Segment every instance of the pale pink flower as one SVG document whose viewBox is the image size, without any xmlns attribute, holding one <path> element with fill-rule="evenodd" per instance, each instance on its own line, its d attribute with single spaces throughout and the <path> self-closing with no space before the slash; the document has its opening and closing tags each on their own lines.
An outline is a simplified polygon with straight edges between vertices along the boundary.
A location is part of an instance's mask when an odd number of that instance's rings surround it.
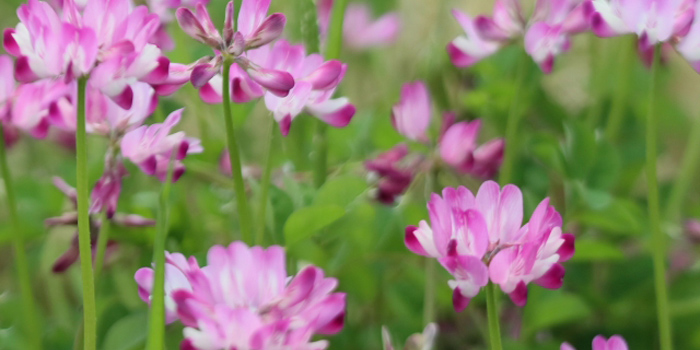
<svg viewBox="0 0 700 350">
<path fill-rule="evenodd" d="M 498 171 L 502 162 L 505 143 L 502 138 L 492 140 L 480 146 L 477 146 L 477 139 L 481 125 L 481 121 L 477 119 L 471 122 L 460 122 L 449 126 L 441 138 L 439 146 L 442 159 L 456 170 L 463 173 L 471 174 L 478 177 L 487 178 L 493 177 Z"/>
<path fill-rule="evenodd" d="M 13 77 L 13 73 L 14 71 L 12 59 L 8 56 L 4 55 L 0 55 L 0 122 L 5 122 L 9 120 L 12 99 L 14 95 L 16 83 Z"/>
<path fill-rule="evenodd" d="M 38 81 L 20 85 L 15 92 L 14 101 L 13 100 L 10 120 L 13 125 L 37 138 L 43 138 L 47 136 L 51 125 L 56 105 L 70 104 L 71 94 L 75 84 L 66 84 L 62 81 L 58 80 L 45 79 Z"/>
<path fill-rule="evenodd" d="M 586 10 L 589 14 L 591 29 L 597 36 L 606 37 L 628 34 L 635 34 L 639 39 L 638 49 L 643 60 L 648 66 L 652 63 L 654 47 L 659 43 L 672 42 L 675 38 L 685 35 L 688 31 L 696 11 L 694 1 L 682 0 L 649 0 L 627 1 L 589 0 L 586 4 Z M 692 47 L 697 35 L 690 35 L 690 37 L 682 47 L 682 51 L 690 55 L 692 64 Z"/>
<path fill-rule="evenodd" d="M 489 280 L 500 285 L 502 290 L 519 306 L 523 306 L 527 299 L 527 283 L 534 282 L 548 288 L 560 288 L 565 270 L 560 263 L 570 259 L 574 250 L 574 236 L 561 233 L 562 218 L 546 199 L 540 203 L 527 224 L 522 225 L 523 213 L 522 193 L 515 185 L 507 185 L 502 189 L 494 181 L 486 181 L 475 196 L 465 187 L 444 189 L 442 198 L 434 193 L 429 203 L 430 225 L 423 221 L 417 227 L 411 226 L 406 229 L 405 244 L 413 253 L 436 258 L 456 279 L 449 284 L 454 291 L 453 302 L 456 310 L 462 310 Z"/>
<path fill-rule="evenodd" d="M 203 152 L 199 139 L 186 137 L 184 132 L 169 134 L 172 128 L 179 123 L 183 110 L 181 109 L 170 114 L 162 124 L 143 125 L 126 133 L 121 140 L 121 150 L 123 155 L 139 166 L 146 174 L 156 176 L 162 181 L 166 181 L 169 165 L 172 160 L 173 174 L 173 181 L 177 181 L 186 169 L 182 161 L 187 154 Z"/>
<path fill-rule="evenodd" d="M 226 57 L 233 59 L 237 67 L 248 77 L 269 91 L 279 96 L 286 96 L 294 85 L 294 80 L 289 73 L 261 67 L 261 63 L 246 55 L 246 51 L 264 46 L 275 40 L 281 35 L 286 23 L 286 18 L 282 13 L 277 13 L 267 16 L 270 0 L 243 0 L 240 11 L 236 28 L 234 28 L 234 9 L 233 2 L 229 2 L 226 8 L 226 17 L 222 35 L 213 23 L 205 6 L 201 3 L 196 5 L 195 12 L 183 7 L 179 8 L 176 13 L 178 21 L 182 29 L 193 38 L 213 48 L 217 54 L 213 57 L 200 60 L 193 68 L 190 80 L 195 87 L 202 88 L 216 75 L 220 73 Z"/>
<path fill-rule="evenodd" d="M 346 296 L 342 293 L 333 293 L 338 283 L 335 279 L 325 277 L 321 269 L 311 266 L 306 267 L 293 277 L 287 276 L 284 249 L 275 245 L 266 249 L 259 247 L 249 247 L 240 242 L 234 242 L 229 247 L 215 246 L 210 249 L 207 258 L 208 265 L 200 268 L 193 258 L 187 260 L 179 254 L 175 260 L 171 254 L 166 266 L 166 302 L 169 321 L 173 321 L 175 316 L 185 325 L 182 349 L 196 350 L 245 349 L 292 349 L 297 350 L 326 349 L 328 341 L 311 341 L 315 334 L 335 334 L 343 328 Z M 144 268 L 135 273 L 141 298 L 148 302 L 152 288 L 153 273 L 150 268 Z"/>
<path fill-rule="evenodd" d="M 700 72 L 700 3 L 696 2 L 694 6 L 694 19 L 687 33 L 676 46 L 676 48 L 681 55 L 686 59 L 697 72 Z"/>
<path fill-rule="evenodd" d="M 628 346 L 624 338 L 618 335 L 614 335 L 607 339 L 601 335 L 597 335 L 593 340 L 592 345 L 592 350 L 628 350 Z M 567 343 L 562 343 L 560 350 L 575 350 L 574 347 Z"/>
<path fill-rule="evenodd" d="M 347 6 L 344 17 L 343 26 L 343 41 L 346 46 L 352 49 L 359 50 L 365 50 L 374 47 L 386 46 L 395 42 L 401 30 L 401 22 L 397 13 L 388 13 L 375 20 L 372 17 L 370 7 L 366 4 L 352 3 Z"/>
<path fill-rule="evenodd" d="M 532 16 L 527 20 L 523 15 L 519 0 L 500 0 L 495 3 L 493 17 L 480 16 L 475 19 L 454 9 L 453 14 L 465 32 L 466 36 L 460 36 L 449 44 L 447 50 L 454 64 L 459 67 L 469 66 L 494 53 L 503 45 L 518 37 L 524 37 L 525 47 L 527 52 L 546 74 L 551 72 L 556 57 L 569 49 L 570 45 L 570 36 L 587 29 L 588 25 L 583 5 L 581 0 L 538 0 Z"/>
<path fill-rule="evenodd" d="M 414 141 L 427 142 L 428 138 L 426 132 L 430 124 L 432 109 L 432 104 L 428 90 L 424 82 L 420 81 L 404 84 L 401 91 L 401 98 L 399 102 L 393 106 L 391 119 L 394 127 L 400 134 Z"/>
</svg>

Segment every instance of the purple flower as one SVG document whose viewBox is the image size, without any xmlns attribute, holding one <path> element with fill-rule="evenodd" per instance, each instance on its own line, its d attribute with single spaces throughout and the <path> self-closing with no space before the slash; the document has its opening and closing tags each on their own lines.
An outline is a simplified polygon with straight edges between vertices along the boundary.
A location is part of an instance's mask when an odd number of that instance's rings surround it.
<svg viewBox="0 0 700 350">
<path fill-rule="evenodd" d="M 218 31 L 212 21 L 206 8 L 203 4 L 197 4 L 195 12 L 183 7 L 178 9 L 176 13 L 179 24 L 186 33 L 195 39 L 213 48 L 216 53 L 215 57 L 202 59 L 192 70 L 190 81 L 197 88 L 202 88 L 216 75 L 220 72 L 225 59 L 233 59 L 238 69 L 243 71 L 245 75 L 269 91 L 279 96 L 286 96 L 295 83 L 290 74 L 282 71 L 272 70 L 261 67 L 261 63 L 246 55 L 246 51 L 258 48 L 270 43 L 275 40 L 281 35 L 286 23 L 286 18 L 282 13 L 277 13 L 267 16 L 270 0 L 243 0 L 238 18 L 237 27 L 234 29 L 234 7 L 231 1 L 227 6 L 223 34 Z"/>
<path fill-rule="evenodd" d="M 184 172 L 185 168 L 181 161 L 189 154 L 202 152 L 202 148 L 198 139 L 186 137 L 184 132 L 169 134 L 172 127 L 179 123 L 183 108 L 170 114 L 162 124 L 143 125 L 126 133 L 121 140 L 121 150 L 123 155 L 139 166 L 146 174 L 156 176 L 162 181 L 166 181 L 169 165 L 173 161 L 173 181 L 177 181 Z"/>
<path fill-rule="evenodd" d="M 459 67 L 469 66 L 494 53 L 503 45 L 517 37 L 524 37 L 526 51 L 546 74 L 551 72 L 556 57 L 570 48 L 570 36 L 587 29 L 588 25 L 582 0 L 539 0 L 531 17 L 527 21 L 523 16 L 519 0 L 500 0 L 495 3 L 493 17 L 480 16 L 475 19 L 454 9 L 453 14 L 465 32 L 466 36 L 460 36 L 447 45 L 447 50 L 453 63 Z"/>
<path fill-rule="evenodd" d="M 387 205 L 391 205 L 395 203 L 397 198 L 407 190 L 411 183 L 414 171 L 411 166 L 400 166 L 400 164 L 408 154 L 408 146 L 404 144 L 400 144 L 373 159 L 365 162 L 365 167 L 369 172 L 371 176 L 378 178 L 377 191 L 375 196 L 378 201 Z"/>
<path fill-rule="evenodd" d="M 428 140 L 426 132 L 429 126 L 431 117 L 432 109 L 430 97 L 428 90 L 424 82 L 420 81 L 404 84 L 401 91 L 401 99 L 392 109 L 392 124 L 397 131 L 404 136 L 414 141 L 427 142 Z"/>
<path fill-rule="evenodd" d="M 507 185 L 501 189 L 494 181 L 486 181 L 475 195 L 464 187 L 444 189 L 442 197 L 434 193 L 429 203 L 430 224 L 422 220 L 418 226 L 410 226 L 406 229 L 405 242 L 407 247 L 416 254 L 435 258 L 456 278 L 448 283 L 454 291 L 453 302 L 456 310 L 461 311 L 489 280 L 499 285 L 517 305 L 524 306 L 527 296 L 527 283 L 534 282 L 548 288 L 560 288 L 565 268 L 559 263 L 569 259 L 573 254 L 573 235 L 561 233 L 561 218 L 554 208 L 550 206 L 548 199 L 543 200 L 533 214 L 530 222 L 522 226 L 523 212 L 522 194 L 515 185 Z"/>
<path fill-rule="evenodd" d="M 483 178 L 492 178 L 498 171 L 502 162 L 505 143 L 501 138 L 492 140 L 482 145 L 477 147 L 477 139 L 481 124 L 481 120 L 475 120 L 471 122 L 461 122 L 448 126 L 440 141 L 440 154 L 443 160 L 459 172 L 470 174 Z"/>
<path fill-rule="evenodd" d="M 208 265 L 200 268 L 193 258 L 187 260 L 180 254 L 169 254 L 166 264 L 166 308 L 169 322 L 179 319 L 185 326 L 182 349 L 213 350 L 234 348 L 245 349 L 270 349 L 274 348 L 297 349 L 326 349 L 328 341 L 310 341 L 315 334 L 335 334 L 343 328 L 345 309 L 345 294 L 333 292 L 337 285 L 336 279 L 325 277 L 322 270 L 313 266 L 304 267 L 295 277 L 287 276 L 284 249 L 275 245 L 266 249 L 259 247 L 249 247 L 240 242 L 234 242 L 229 247 L 215 246 L 210 249 L 207 258 Z M 135 278 L 139 286 L 139 293 L 144 301 L 149 302 L 153 278 L 153 269 L 143 268 L 136 272 Z"/>
<path fill-rule="evenodd" d="M 593 340 L 592 345 L 592 350 L 628 350 L 627 342 L 621 336 L 617 335 L 612 336 L 608 339 L 598 334 Z M 576 350 L 571 345 L 567 343 L 562 343 L 560 350 Z"/>
</svg>

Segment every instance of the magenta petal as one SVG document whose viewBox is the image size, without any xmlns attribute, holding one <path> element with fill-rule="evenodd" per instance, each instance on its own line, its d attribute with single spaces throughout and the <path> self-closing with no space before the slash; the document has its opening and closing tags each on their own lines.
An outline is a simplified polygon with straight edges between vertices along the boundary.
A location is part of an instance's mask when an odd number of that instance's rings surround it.
<svg viewBox="0 0 700 350">
<path fill-rule="evenodd" d="M 291 125 L 292 118 L 289 114 L 282 118 L 283 119 L 279 121 L 280 132 L 281 132 L 283 136 L 287 136 L 289 133 Z"/>
<path fill-rule="evenodd" d="M 575 251 L 575 236 L 572 234 L 563 234 L 562 237 L 564 239 L 564 243 L 562 244 L 557 252 L 559 255 L 559 262 L 563 262 L 567 261 L 574 255 Z"/>
<path fill-rule="evenodd" d="M 248 73 L 254 81 L 261 85 L 275 95 L 281 97 L 286 97 L 294 86 L 295 82 L 291 74 L 283 71 L 268 69 L 248 69 Z"/>
<path fill-rule="evenodd" d="M 465 52 L 461 50 L 455 45 L 452 42 L 447 45 L 446 49 L 451 61 L 456 67 L 461 68 L 467 67 L 472 65 L 478 61 L 478 59 L 466 54 Z"/>
<path fill-rule="evenodd" d="M 482 37 L 488 40 L 498 41 L 507 40 L 508 38 L 508 33 L 504 31 L 495 23 L 493 19 L 484 16 L 480 16 L 475 19 L 474 24 L 477 30 Z"/>
<path fill-rule="evenodd" d="M 196 348 L 193 343 L 190 339 L 184 338 L 180 345 L 180 350 L 201 350 L 197 348 Z"/>
<path fill-rule="evenodd" d="M 200 96 L 205 103 L 212 104 L 219 104 L 223 102 L 223 98 L 221 94 L 216 90 L 212 86 L 210 82 L 205 83 L 199 90 Z"/>
<path fill-rule="evenodd" d="M 125 110 L 131 109 L 133 102 L 134 97 L 132 88 L 128 85 L 121 93 L 111 98 L 118 105 Z"/>
<path fill-rule="evenodd" d="M 21 50 L 18 44 L 14 38 L 15 29 L 9 28 L 4 31 L 3 36 L 3 45 L 6 51 L 10 54 L 14 56 L 21 56 Z"/>
<path fill-rule="evenodd" d="M 554 264 L 544 275 L 534 282 L 545 288 L 552 289 L 556 289 L 560 288 L 563 284 L 563 278 L 565 274 L 565 268 L 560 264 Z"/>
<path fill-rule="evenodd" d="M 336 85 L 343 71 L 343 63 L 337 60 L 332 60 L 326 62 L 304 79 L 311 83 L 314 90 L 321 90 L 329 88 Z"/>
<path fill-rule="evenodd" d="M 509 296 L 514 303 L 515 304 L 520 307 L 526 306 L 528 292 L 527 287 L 525 283 L 521 281 L 518 284 L 513 292 L 509 293 Z"/>
<path fill-rule="evenodd" d="M 197 323 L 197 312 L 192 306 L 192 302 L 197 302 L 194 301 L 195 297 L 192 293 L 186 290 L 177 290 L 172 293 L 172 297 L 177 306 L 177 310 L 178 316 L 183 324 L 187 326 L 192 326 L 196 327 Z"/>
<path fill-rule="evenodd" d="M 191 75 L 190 80 L 192 84 L 195 88 L 199 88 L 203 87 L 206 83 L 210 81 L 212 77 L 216 75 L 219 71 L 218 67 L 213 65 L 207 64 L 201 64 L 193 68 Z"/>
<path fill-rule="evenodd" d="M 469 304 L 471 299 L 464 296 L 463 296 L 459 288 L 455 288 L 453 292 L 452 298 L 454 310 L 457 312 L 461 312 L 464 311 Z"/>
<path fill-rule="evenodd" d="M 348 103 L 343 97 L 339 99 L 327 101 L 327 105 L 315 106 L 320 108 L 314 108 L 314 111 L 318 118 L 330 125 L 337 128 L 342 128 L 348 125 L 353 118 L 356 112 L 356 107 L 352 104 Z M 341 105 L 342 107 L 335 109 L 328 109 L 324 110 L 324 107 L 330 107 L 335 104 Z"/>
<path fill-rule="evenodd" d="M 141 80 L 147 83 L 152 84 L 156 84 L 161 83 L 167 80 L 169 76 L 170 68 L 170 61 L 166 56 L 162 56 L 158 58 L 158 66 L 145 77 Z"/>
<path fill-rule="evenodd" d="M 266 18 L 264 22 L 260 24 L 260 25 L 252 35 L 246 42 L 248 48 L 256 48 L 267 44 L 275 40 L 280 37 L 286 24 L 286 17 L 280 13 L 275 13 Z"/>
<path fill-rule="evenodd" d="M 25 83 L 29 83 L 38 80 L 39 78 L 32 70 L 30 66 L 28 57 L 24 56 L 17 57 L 15 64 L 15 78 L 18 82 Z"/>
<path fill-rule="evenodd" d="M 594 11 L 590 18 L 591 29 L 593 33 L 600 37 L 609 37 L 614 36 L 619 34 L 609 26 L 600 13 Z"/>
<path fill-rule="evenodd" d="M 407 248 L 416 254 L 426 256 L 430 256 L 425 250 L 416 236 L 415 231 L 419 228 L 415 226 L 408 226 L 405 230 L 405 234 L 404 241 Z"/>
</svg>

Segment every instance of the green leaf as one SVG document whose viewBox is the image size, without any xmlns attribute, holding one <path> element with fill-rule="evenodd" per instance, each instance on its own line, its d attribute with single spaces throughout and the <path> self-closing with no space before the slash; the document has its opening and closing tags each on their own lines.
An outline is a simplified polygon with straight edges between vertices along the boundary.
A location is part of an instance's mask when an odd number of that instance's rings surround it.
<svg viewBox="0 0 700 350">
<path fill-rule="evenodd" d="M 570 177 L 580 179 L 585 178 L 591 169 L 595 161 L 597 152 L 597 147 L 593 130 L 583 122 L 576 122 L 565 125 L 565 130 L 566 140 L 563 152 L 566 155 L 567 167 Z"/>
<path fill-rule="evenodd" d="M 557 293 L 552 295 L 552 292 L 547 291 L 546 294 L 537 300 L 530 300 L 525 308 L 523 319 L 525 333 L 531 334 L 537 331 L 572 322 L 585 318 L 589 315 L 591 311 L 589 307 L 582 299 L 575 295 L 566 293 Z"/>
<path fill-rule="evenodd" d="M 585 239 L 587 240 L 578 239 L 575 244 L 576 251 L 571 261 L 591 261 L 614 260 L 619 260 L 624 258 L 624 254 L 618 245 L 613 244 L 603 241 Z"/>
<path fill-rule="evenodd" d="M 315 205 L 297 210 L 291 215 L 285 224 L 284 231 L 287 246 L 297 243 L 310 237 L 317 232 L 331 224 L 345 215 L 345 211 L 340 205 Z"/>
<path fill-rule="evenodd" d="M 640 208 L 639 204 L 629 200 L 619 199 L 614 199 L 609 205 L 597 210 L 587 210 L 575 215 L 573 220 L 578 221 L 582 224 L 591 226 L 608 232 L 629 235 L 636 234 L 640 234 L 645 224 L 644 210 Z"/>
<path fill-rule="evenodd" d="M 136 314 L 130 315 L 123 318 L 116 322 L 108 331 L 102 347 L 103 350 L 130 350 L 138 348 L 145 342 L 148 331 L 148 317 L 146 312 L 141 312 Z"/>
<path fill-rule="evenodd" d="M 367 184 L 362 178 L 351 175 L 344 175 L 327 181 L 319 190 L 313 203 L 315 205 L 336 205 L 345 208 L 362 194 L 367 188 Z"/>
</svg>

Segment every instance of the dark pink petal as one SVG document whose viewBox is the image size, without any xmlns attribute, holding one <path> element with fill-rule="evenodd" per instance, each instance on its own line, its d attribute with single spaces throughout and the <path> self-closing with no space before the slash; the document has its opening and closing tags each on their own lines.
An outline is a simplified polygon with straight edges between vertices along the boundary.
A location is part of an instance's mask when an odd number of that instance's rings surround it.
<svg viewBox="0 0 700 350">
<path fill-rule="evenodd" d="M 333 87 L 338 84 L 341 75 L 343 71 L 343 63 L 337 60 L 332 60 L 326 62 L 304 79 L 305 80 L 311 83 L 314 90 L 324 90 Z"/>
<path fill-rule="evenodd" d="M 467 54 L 467 53 L 458 48 L 454 43 L 450 42 L 447 46 L 446 49 L 450 58 L 451 62 L 457 67 L 461 68 L 470 66 L 477 62 L 479 59 Z"/>
<path fill-rule="evenodd" d="M 515 304 L 520 307 L 522 307 L 526 305 L 528 292 L 527 287 L 525 283 L 521 281 L 518 284 L 513 292 L 509 293 L 509 296 L 514 303 Z"/>
<path fill-rule="evenodd" d="M 456 312 L 460 312 L 464 311 L 469 304 L 471 299 L 464 296 L 462 294 L 459 288 L 455 288 L 453 292 L 452 299 L 454 309 Z"/>
<path fill-rule="evenodd" d="M 295 82 L 291 74 L 283 71 L 262 68 L 260 69 L 248 69 L 247 71 L 253 80 L 275 95 L 281 97 L 286 97 L 294 86 Z"/>
<path fill-rule="evenodd" d="M 595 12 L 591 15 L 590 20 L 591 29 L 593 33 L 600 37 L 609 37 L 614 36 L 620 34 L 609 26 L 600 13 Z"/>
<path fill-rule="evenodd" d="M 545 288 L 552 289 L 556 289 L 560 288 L 563 284 L 563 278 L 565 274 L 565 268 L 560 264 L 554 264 L 544 275 L 534 282 Z"/>
<path fill-rule="evenodd" d="M 337 128 L 342 128 L 346 126 L 350 123 L 356 112 L 356 107 L 349 102 L 347 98 L 337 98 L 339 99 L 329 100 L 321 104 L 314 105 L 308 108 L 314 115 L 326 123 Z"/>
<path fill-rule="evenodd" d="M 225 11 L 225 21 L 224 25 L 223 32 L 224 39 L 226 46 L 230 46 L 233 41 L 235 30 L 234 14 L 235 10 L 234 9 L 234 5 L 233 1 L 229 1 L 227 5 Z"/>
<path fill-rule="evenodd" d="M 246 45 L 248 49 L 256 48 L 267 44 L 279 38 L 283 32 L 286 22 L 286 17 L 280 13 L 275 13 L 266 18 L 264 22 L 260 24 L 260 25 L 252 35 L 253 36 L 247 38 Z"/>
<path fill-rule="evenodd" d="M 567 261 L 574 255 L 575 251 L 575 236 L 572 234 L 563 234 L 562 237 L 564 239 L 564 243 L 560 247 L 557 253 L 559 256 L 559 262 L 563 262 Z"/>
<path fill-rule="evenodd" d="M 280 131 L 283 136 L 287 136 L 289 133 L 291 125 L 292 119 L 291 115 L 288 114 L 282 118 L 279 122 Z"/>
<path fill-rule="evenodd" d="M 416 236 L 415 232 L 419 228 L 415 226 L 408 226 L 405 230 L 404 242 L 407 248 L 416 254 L 425 256 L 429 256 Z"/>
<path fill-rule="evenodd" d="M 204 86 L 208 82 L 217 74 L 219 73 L 219 67 L 214 65 L 206 64 L 200 64 L 193 68 L 191 75 L 190 80 L 192 84 L 195 88 L 200 88 Z"/>
<path fill-rule="evenodd" d="M 115 103 L 125 110 L 130 110 L 133 103 L 134 98 L 133 93 L 131 86 L 127 86 L 122 92 L 115 96 L 111 98 Z"/>
<path fill-rule="evenodd" d="M 234 78 L 232 81 L 231 94 L 231 98 L 234 102 L 239 103 L 245 103 L 250 101 L 263 95 L 263 91 L 261 86 L 246 77 L 247 78 Z"/>
<path fill-rule="evenodd" d="M 29 58 L 25 56 L 21 56 L 16 59 L 15 65 L 15 78 L 18 82 L 25 83 L 29 83 L 38 80 L 39 78 L 32 70 L 29 63 Z"/>
<path fill-rule="evenodd" d="M 157 84 L 165 82 L 169 78 L 170 70 L 170 60 L 166 57 L 162 56 L 158 58 L 158 66 L 145 77 L 140 80 L 150 84 Z"/>
<path fill-rule="evenodd" d="M 181 28 L 190 36 L 195 39 L 216 49 L 220 48 L 221 44 L 220 39 L 208 32 L 208 28 L 203 27 L 208 24 L 201 23 L 199 18 L 189 9 L 181 6 L 176 12 L 176 16 Z M 207 20 L 211 23 L 211 18 Z"/>
<path fill-rule="evenodd" d="M 488 40 L 496 41 L 500 41 L 507 40 L 509 37 L 508 33 L 498 26 L 493 19 L 484 16 L 480 16 L 475 19 L 474 24 L 477 30 L 482 37 Z"/>
<path fill-rule="evenodd" d="M 15 29 L 9 28 L 4 31 L 3 36 L 3 44 L 6 51 L 10 54 L 17 57 L 22 55 L 19 45 L 14 38 Z"/>
<path fill-rule="evenodd" d="M 199 89 L 200 97 L 205 103 L 212 104 L 219 104 L 223 102 L 222 96 L 220 92 L 213 88 L 210 81 L 205 84 Z"/>
</svg>

